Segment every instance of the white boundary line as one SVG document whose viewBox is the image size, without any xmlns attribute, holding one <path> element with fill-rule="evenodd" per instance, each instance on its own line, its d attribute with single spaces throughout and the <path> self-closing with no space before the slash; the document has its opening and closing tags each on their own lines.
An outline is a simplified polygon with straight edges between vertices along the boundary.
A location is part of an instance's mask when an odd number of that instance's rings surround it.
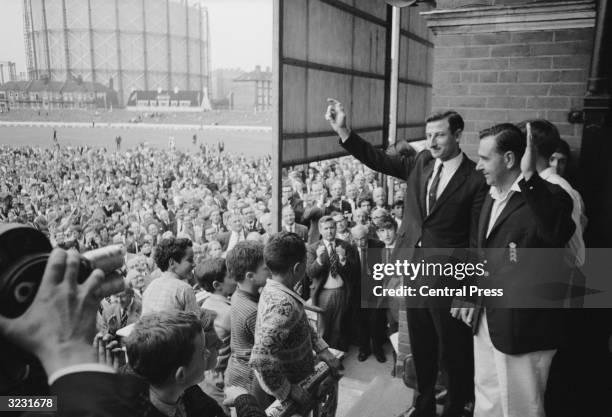
<svg viewBox="0 0 612 417">
<path fill-rule="evenodd" d="M 112 123 L 96 122 L 94 128 L 138 129 L 175 130 L 197 130 L 220 131 L 234 131 L 257 132 L 271 132 L 273 127 L 265 126 L 250 126 L 228 125 L 210 125 L 188 124 L 163 124 L 141 123 Z M 92 123 L 88 122 L 44 122 L 22 121 L 0 121 L 0 127 L 43 127 L 66 128 L 92 128 Z"/>
</svg>

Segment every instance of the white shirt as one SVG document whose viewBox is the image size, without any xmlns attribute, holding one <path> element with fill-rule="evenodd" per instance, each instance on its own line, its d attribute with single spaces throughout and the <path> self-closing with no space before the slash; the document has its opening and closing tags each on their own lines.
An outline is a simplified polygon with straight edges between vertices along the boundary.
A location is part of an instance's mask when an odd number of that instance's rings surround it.
<svg viewBox="0 0 612 417">
<path fill-rule="evenodd" d="M 551 166 L 539 173 L 540 177 L 546 181 L 560 186 L 569 194 L 573 201 L 573 207 L 571 217 L 575 224 L 576 228 L 574 233 L 567 244 L 569 250 L 568 263 L 573 266 L 583 266 L 585 259 L 585 244 L 583 238 L 583 231 L 586 226 L 587 219 L 584 213 L 584 204 L 581 195 L 562 177 L 555 172 Z"/>
<path fill-rule="evenodd" d="M 228 242 L 227 252 L 229 252 L 238 242 L 246 240 L 243 231 L 239 232 L 232 231 Z"/>
<path fill-rule="evenodd" d="M 461 151 L 458 155 L 451 159 L 444 161 L 437 159 L 435 160 L 433 172 L 427 184 L 427 196 L 428 196 L 435 176 L 441 163 L 443 166 L 440 176 L 440 180 L 436 192 L 436 199 L 438 199 L 463 161 L 463 154 Z M 430 213 L 429 202 L 429 198 L 426 198 L 426 212 Z"/>
<path fill-rule="evenodd" d="M 520 188 L 518 184 L 524 175 L 520 174 L 509 189 L 505 193 L 501 193 L 496 187 L 491 187 L 489 192 L 494 201 L 491 210 L 489 222 L 486 237 L 488 237 L 499 216 L 507 204 L 514 192 L 521 192 Z"/>
</svg>

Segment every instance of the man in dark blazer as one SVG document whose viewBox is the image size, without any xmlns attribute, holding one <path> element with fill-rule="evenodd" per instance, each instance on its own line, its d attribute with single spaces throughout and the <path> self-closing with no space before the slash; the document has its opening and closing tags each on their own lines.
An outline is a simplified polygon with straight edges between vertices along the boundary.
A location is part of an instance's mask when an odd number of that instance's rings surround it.
<svg viewBox="0 0 612 417">
<path fill-rule="evenodd" d="M 343 351 L 348 350 L 348 339 L 349 327 L 347 323 L 351 297 L 352 278 L 358 265 L 357 257 L 352 246 L 346 242 L 335 238 L 336 228 L 335 222 L 331 216 L 322 216 L 318 223 L 321 239 L 307 247 L 307 258 L 306 271 L 311 281 L 310 292 L 313 305 L 319 307 L 324 310 L 318 322 L 318 330 L 324 340 L 333 348 Z"/>
<path fill-rule="evenodd" d="M 295 213 L 290 206 L 285 206 L 282 210 L 282 226 L 283 230 L 297 234 L 306 243 L 308 239 L 308 228 L 305 226 L 296 222 Z"/>
<path fill-rule="evenodd" d="M 404 213 L 392 256 L 393 260 L 413 260 L 416 248 L 463 248 L 469 248 L 486 191 L 486 184 L 481 174 L 475 171 L 475 163 L 460 151 L 459 144 L 464 124 L 460 114 L 450 111 L 433 115 L 426 120 L 427 149 L 415 155 L 403 156 L 396 154 L 389 155 L 361 138 L 347 127 L 346 114 L 342 105 L 338 101 L 330 99 L 326 117 L 340 138 L 340 145 L 359 160 L 373 170 L 405 180 L 407 185 L 404 197 Z M 418 308 L 408 309 L 407 316 L 409 335 L 416 372 L 417 386 L 414 398 L 413 416 L 435 416 L 435 386 L 439 368 L 438 359 L 447 375 L 447 400 L 443 417 L 462 416 L 465 407 L 473 398 L 472 340 L 468 329 L 454 323 L 448 311 L 452 300 L 448 298 L 420 297 Z"/>
<path fill-rule="evenodd" d="M 342 191 L 343 185 L 341 181 L 334 181 L 330 188 L 330 197 L 326 203 L 325 212 L 326 215 L 330 215 L 334 212 L 338 212 L 346 215 L 352 212 L 349 202 L 342 199 Z"/>
<path fill-rule="evenodd" d="M 482 171 L 491 189 L 485 200 L 479 219 L 477 238 L 479 255 L 487 262 L 488 287 L 504 289 L 504 306 L 516 306 L 531 295 L 527 288 L 548 276 L 562 281 L 569 276 L 569 270 L 563 260 L 564 248 L 576 228 L 571 218 L 572 201 L 569 195 L 560 187 L 542 179 L 536 171 L 536 152 L 528 125 L 526 138 L 516 126 L 507 123 L 494 126 L 480 133 L 478 170 Z M 499 308 L 497 297 L 484 298 L 477 298 L 477 308 L 454 309 L 453 314 L 461 317 L 466 324 L 473 326 L 476 394 L 474 416 L 544 416 L 544 393 L 551 361 L 562 336 L 563 317 L 559 309 L 543 308 Z M 548 248 L 539 251 L 534 248 Z"/>
<path fill-rule="evenodd" d="M 372 278 L 372 273 L 374 269 L 374 265 L 383 261 L 383 249 L 386 245 L 379 240 L 369 238 L 369 228 L 360 224 L 351 229 L 352 236 L 359 256 L 359 268 L 356 282 L 353 288 L 352 302 L 358 328 L 359 350 L 358 361 L 364 361 L 373 353 L 379 362 L 385 362 L 386 358 L 383 349 L 383 345 L 386 339 L 387 318 L 385 309 L 380 304 L 380 300 L 373 293 L 373 288 L 376 283 Z"/>
<path fill-rule="evenodd" d="M 298 194 L 294 192 L 291 181 L 285 180 L 282 184 L 282 190 L 281 201 L 282 207 L 291 207 L 295 214 L 296 222 L 301 223 L 303 222 L 304 206 L 304 201 L 300 199 Z"/>
</svg>

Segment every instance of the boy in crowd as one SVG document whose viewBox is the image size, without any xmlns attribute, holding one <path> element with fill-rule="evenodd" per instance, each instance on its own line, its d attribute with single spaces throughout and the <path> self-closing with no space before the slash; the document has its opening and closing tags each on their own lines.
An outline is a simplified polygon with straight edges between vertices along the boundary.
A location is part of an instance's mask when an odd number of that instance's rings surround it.
<svg viewBox="0 0 612 417">
<path fill-rule="evenodd" d="M 230 343 L 231 353 L 225 376 L 225 386 L 237 386 L 245 389 L 256 397 L 262 409 L 270 404 L 269 396 L 260 387 L 252 369 L 249 365 L 249 361 L 254 343 L 255 327 L 260 289 L 264 287 L 270 274 L 264 263 L 263 255 L 264 247 L 262 243 L 251 241 L 244 241 L 237 244 L 227 255 L 226 259 L 229 275 L 237 284 L 237 288 L 231 298 L 231 339 Z"/>
<path fill-rule="evenodd" d="M 378 224 L 376 232 L 379 240 L 384 243 L 385 246 L 383 250 L 382 261 L 386 263 L 389 263 L 391 259 L 391 254 L 395 246 L 397 229 L 397 224 L 391 215 L 387 214 L 377 222 Z M 388 303 L 387 316 L 388 328 L 390 334 L 397 332 L 398 328 L 400 301 L 397 297 L 390 297 Z M 391 277 L 386 280 L 384 284 L 386 288 L 394 288 L 402 284 L 401 277 Z"/>
<path fill-rule="evenodd" d="M 211 370 L 206 372 L 205 379 L 201 386 L 207 394 L 215 398 L 220 405 L 223 403 L 224 373 L 229 359 L 230 349 L 230 333 L 231 329 L 230 302 L 229 298 L 236 288 L 236 282 L 228 274 L 225 260 L 221 258 L 212 258 L 204 261 L 196 267 L 195 276 L 201 288 L 209 293 L 208 297 L 204 299 L 201 308 L 215 313 L 214 328 L 221 342 L 216 366 Z"/>
<path fill-rule="evenodd" d="M 200 318 L 192 313 L 177 311 L 166 311 L 148 314 L 139 320 L 126 340 L 127 356 L 132 369 L 138 375 L 142 377 L 150 384 L 148 410 L 142 414 L 153 417 L 172 416 L 179 415 L 189 417 L 193 416 L 222 417 L 226 415 L 221 407 L 197 386 L 204 376 L 204 371 L 215 366 L 217 353 L 215 348 L 216 338 L 213 332 L 205 332 Z"/>
<path fill-rule="evenodd" d="M 306 245 L 296 234 L 282 232 L 272 236 L 264 250 L 264 260 L 272 275 L 261 293 L 256 322 L 254 344 L 249 363 L 253 368 L 262 388 L 279 400 L 284 401 L 290 398 L 294 400 L 307 412 L 313 403 L 310 394 L 300 386 L 299 382 L 313 373 L 315 362 L 313 351 L 328 364 L 334 373 L 341 367 L 339 360 L 330 352 L 326 343 L 309 324 L 304 308 L 305 301 L 292 288 L 303 279 L 306 271 Z"/>
</svg>

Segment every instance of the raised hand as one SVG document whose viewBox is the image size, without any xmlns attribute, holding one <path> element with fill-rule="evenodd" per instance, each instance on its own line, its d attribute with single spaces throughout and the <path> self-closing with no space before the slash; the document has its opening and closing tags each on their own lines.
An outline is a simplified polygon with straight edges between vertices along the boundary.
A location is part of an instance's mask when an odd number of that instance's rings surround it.
<svg viewBox="0 0 612 417">
<path fill-rule="evenodd" d="M 244 388 L 236 386 L 226 386 L 224 389 L 225 398 L 222 404 L 229 407 L 233 407 L 237 398 L 242 395 L 249 394 L 249 392 Z"/>
<path fill-rule="evenodd" d="M 327 101 L 328 104 L 326 113 L 324 118 L 329 121 L 330 125 L 334 131 L 338 134 L 343 142 L 349 137 L 350 131 L 347 126 L 346 113 L 342 104 L 337 100 L 332 98 L 328 98 Z"/>
<path fill-rule="evenodd" d="M 533 139 L 531 128 L 531 124 L 527 122 L 526 127 L 526 147 L 525 152 L 521 160 L 521 173 L 527 182 L 536 171 L 536 163 L 537 153 Z"/>
<path fill-rule="evenodd" d="M 321 244 L 321 245 L 318 246 L 316 252 L 317 257 L 322 263 L 323 259 L 323 255 L 326 253 L 326 249 L 325 246 Z"/>
</svg>

